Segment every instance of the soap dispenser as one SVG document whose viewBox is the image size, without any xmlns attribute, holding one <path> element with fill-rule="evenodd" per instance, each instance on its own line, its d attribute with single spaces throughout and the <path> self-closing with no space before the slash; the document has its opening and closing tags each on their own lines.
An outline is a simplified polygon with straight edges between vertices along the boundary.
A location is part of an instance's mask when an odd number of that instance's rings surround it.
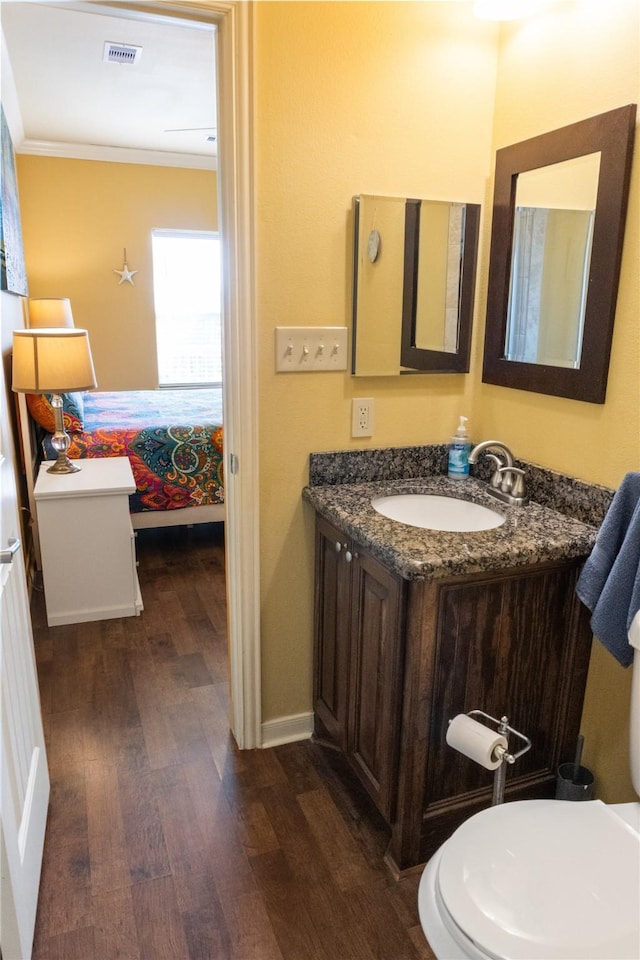
<svg viewBox="0 0 640 960">
<path fill-rule="evenodd" d="M 448 477 L 454 479 L 463 479 L 469 476 L 469 456 L 471 445 L 466 427 L 467 417 L 461 415 L 459 419 L 459 424 L 455 434 L 452 438 L 449 448 L 448 469 Z"/>
</svg>

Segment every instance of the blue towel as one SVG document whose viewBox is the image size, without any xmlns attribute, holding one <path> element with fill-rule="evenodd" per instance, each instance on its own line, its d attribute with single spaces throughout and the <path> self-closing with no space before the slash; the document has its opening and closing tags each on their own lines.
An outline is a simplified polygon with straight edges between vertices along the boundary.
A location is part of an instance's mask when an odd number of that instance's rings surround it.
<svg viewBox="0 0 640 960">
<path fill-rule="evenodd" d="M 575 592 L 592 613 L 591 627 L 595 635 L 623 666 L 630 666 L 633 660 L 633 648 L 629 642 L 628 632 L 634 618 L 640 609 L 640 473 L 627 473 L 616 493 L 599 531 L 594 548 L 582 571 Z"/>
</svg>

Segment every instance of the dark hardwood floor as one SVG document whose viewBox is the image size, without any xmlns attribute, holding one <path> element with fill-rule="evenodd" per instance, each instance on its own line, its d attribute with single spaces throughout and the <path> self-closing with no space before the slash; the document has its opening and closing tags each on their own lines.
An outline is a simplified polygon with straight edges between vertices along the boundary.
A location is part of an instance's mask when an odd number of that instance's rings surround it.
<svg viewBox="0 0 640 960">
<path fill-rule="evenodd" d="M 33 958 L 37 960 L 337 960 L 433 960 L 422 934 L 416 910 L 418 874 L 394 882 L 382 864 L 387 838 L 383 824 L 333 751 L 310 741 L 264 750 L 238 752 L 228 731 L 227 658 L 223 538 L 220 525 L 141 532 L 138 538 L 139 571 L 145 609 L 141 617 L 47 628 L 42 592 L 34 592 L 32 613 L 51 780 L 51 796 Z"/>
</svg>

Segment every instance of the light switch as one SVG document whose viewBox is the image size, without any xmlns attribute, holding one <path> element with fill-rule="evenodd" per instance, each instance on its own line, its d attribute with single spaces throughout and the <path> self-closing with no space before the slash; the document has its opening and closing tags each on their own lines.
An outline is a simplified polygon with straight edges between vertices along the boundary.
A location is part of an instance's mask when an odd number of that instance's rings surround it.
<svg viewBox="0 0 640 960">
<path fill-rule="evenodd" d="M 333 370 L 347 370 L 347 327 L 275 327 L 276 372 L 313 372 Z"/>
</svg>

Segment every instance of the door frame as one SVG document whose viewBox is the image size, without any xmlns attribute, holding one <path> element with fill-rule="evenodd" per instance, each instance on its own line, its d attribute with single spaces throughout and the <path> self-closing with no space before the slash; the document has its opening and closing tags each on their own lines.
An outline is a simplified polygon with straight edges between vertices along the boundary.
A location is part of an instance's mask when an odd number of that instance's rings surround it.
<svg viewBox="0 0 640 960">
<path fill-rule="evenodd" d="M 260 619 L 258 401 L 257 339 L 255 317 L 255 231 L 253 121 L 253 0 L 233 0 L 229 2 L 206 4 L 218 12 L 218 89 L 226 92 L 218 102 L 220 128 L 219 193 L 221 208 L 223 247 L 225 251 L 224 340 L 224 401 L 227 592 L 231 693 L 232 701 L 231 728 L 240 749 L 262 747 Z"/>
<path fill-rule="evenodd" d="M 262 747 L 260 616 L 257 342 L 255 318 L 255 263 L 253 30 L 254 0 L 195 0 L 188 2 L 165 0 L 137 3 L 126 0 L 111 3 L 98 0 L 80 0 L 63 6 L 123 17 L 194 21 L 217 26 L 218 174 L 219 228 L 223 243 L 223 388 L 224 432 L 226 583 L 230 690 L 231 696 L 230 727 L 239 749 Z"/>
</svg>

